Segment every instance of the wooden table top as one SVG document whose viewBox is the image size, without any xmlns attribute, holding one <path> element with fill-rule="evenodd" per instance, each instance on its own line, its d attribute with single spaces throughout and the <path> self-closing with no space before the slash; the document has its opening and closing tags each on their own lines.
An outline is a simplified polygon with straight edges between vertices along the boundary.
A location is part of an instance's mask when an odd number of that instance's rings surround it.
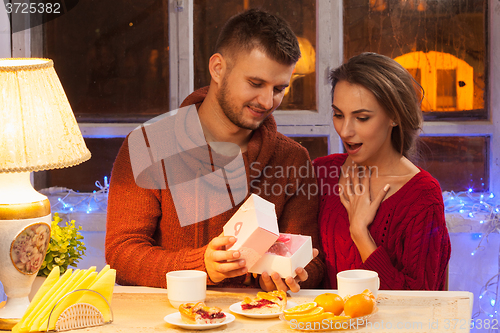
<svg viewBox="0 0 500 333">
<path fill-rule="evenodd" d="M 378 312 L 368 319 L 368 323 L 364 326 L 349 329 L 346 331 L 365 332 L 440 332 L 469 332 L 473 294 L 468 292 L 392 291 L 379 291 L 378 298 Z M 155 332 L 187 332 L 191 331 L 166 323 L 164 317 L 178 311 L 169 304 L 166 290 L 153 288 L 116 286 L 114 292 L 112 303 L 114 321 L 107 325 L 79 330 L 91 332 L 120 332 L 124 333 Z M 210 330 L 209 332 L 292 332 L 299 330 L 297 326 L 293 327 L 278 318 L 266 319 L 253 319 L 238 314 L 234 314 L 236 318 L 233 322 Z M 245 296 L 254 297 L 259 290 L 253 289 L 208 289 L 207 294 L 206 304 L 210 306 L 217 306 L 230 313 L 229 306 L 243 300 Z M 299 304 L 312 301 L 316 296 L 322 293 L 336 291 L 315 289 L 317 290 L 302 290 L 298 293 L 290 293 L 289 301 Z M 335 327 L 325 326 L 328 330 Z"/>
</svg>

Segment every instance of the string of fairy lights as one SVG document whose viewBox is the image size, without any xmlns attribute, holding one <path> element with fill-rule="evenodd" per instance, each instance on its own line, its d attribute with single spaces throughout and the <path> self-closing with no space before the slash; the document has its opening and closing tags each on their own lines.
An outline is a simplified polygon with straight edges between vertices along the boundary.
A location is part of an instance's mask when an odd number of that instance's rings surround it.
<svg viewBox="0 0 500 333">
<path fill-rule="evenodd" d="M 479 240 L 477 246 L 471 253 L 472 256 L 485 249 L 485 242 L 488 242 L 488 237 L 493 233 L 500 233 L 500 202 L 493 193 L 476 193 L 471 189 L 461 192 L 443 192 L 443 197 L 445 209 L 445 213 L 457 213 L 466 219 L 470 219 L 477 220 L 481 227 L 481 233 L 476 233 L 474 239 Z M 106 212 L 109 188 L 108 177 L 104 177 L 104 185 L 97 181 L 94 183 L 98 189 L 90 193 L 82 193 L 65 188 L 59 187 L 53 187 L 39 191 L 53 198 L 57 196 L 57 201 L 52 204 L 52 210 L 62 213 L 85 213 L 89 214 L 97 212 Z M 474 314 L 474 318 L 478 316 L 483 312 L 490 317 L 497 317 L 500 312 L 500 272 L 490 278 L 486 284 L 481 288 L 479 296 L 479 306 L 480 310 Z M 500 252 L 499 254 L 499 267 L 500 265 Z"/>
<path fill-rule="evenodd" d="M 61 213 L 75 213 L 84 212 L 88 214 L 95 212 L 107 212 L 107 206 L 109 187 L 108 177 L 104 177 L 104 183 L 103 185 L 97 180 L 94 185 L 99 189 L 94 191 L 91 193 L 79 192 L 63 187 L 52 187 L 38 191 L 52 199 L 56 198 L 57 201 L 51 199 L 51 208 L 53 211 L 57 211 Z"/>
<path fill-rule="evenodd" d="M 476 234 L 479 241 L 475 249 L 471 252 L 471 256 L 475 255 L 480 251 L 485 249 L 484 243 L 488 241 L 488 237 L 493 233 L 500 232 L 500 202 L 493 193 L 475 193 L 470 189 L 462 192 L 443 192 L 443 197 L 445 209 L 445 213 L 458 213 L 466 218 L 477 220 L 483 232 Z M 500 271 L 492 276 L 480 290 L 478 299 L 479 311 L 473 315 L 474 319 L 483 313 L 492 318 L 498 317 L 500 310 Z M 498 259 L 499 271 L 500 269 L 500 252 Z"/>
</svg>

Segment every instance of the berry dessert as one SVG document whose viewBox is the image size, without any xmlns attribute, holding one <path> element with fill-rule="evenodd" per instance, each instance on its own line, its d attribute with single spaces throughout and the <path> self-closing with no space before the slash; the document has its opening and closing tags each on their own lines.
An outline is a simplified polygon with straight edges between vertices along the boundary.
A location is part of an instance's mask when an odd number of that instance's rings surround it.
<svg viewBox="0 0 500 333">
<path fill-rule="evenodd" d="M 197 304 L 191 303 L 181 304 L 179 307 L 179 311 L 181 315 L 182 320 L 186 323 L 191 324 L 211 324 L 220 323 L 225 322 L 226 316 L 219 307 L 208 307 L 202 302 L 195 303 Z"/>
<path fill-rule="evenodd" d="M 242 311 L 249 313 L 260 314 L 277 314 L 282 312 L 285 308 L 287 303 L 287 299 L 286 292 L 282 291 L 273 291 L 271 292 L 258 292 L 255 298 L 246 297 L 241 303 Z"/>
<path fill-rule="evenodd" d="M 275 243 L 265 252 L 268 254 L 272 254 L 281 256 L 286 257 L 291 257 L 292 255 L 289 248 L 290 246 L 291 240 L 291 236 L 287 234 L 280 234 L 279 238 L 275 241 Z"/>
</svg>

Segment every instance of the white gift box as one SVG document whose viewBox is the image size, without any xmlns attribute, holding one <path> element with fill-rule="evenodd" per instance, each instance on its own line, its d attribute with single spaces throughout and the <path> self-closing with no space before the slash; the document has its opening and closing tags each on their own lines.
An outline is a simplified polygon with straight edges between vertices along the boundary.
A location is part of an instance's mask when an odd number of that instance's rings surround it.
<svg viewBox="0 0 500 333">
<path fill-rule="evenodd" d="M 261 274 L 265 271 L 269 273 L 276 272 L 283 278 L 296 275 L 295 269 L 299 267 L 305 267 L 313 258 L 312 241 L 310 236 L 287 234 L 280 234 L 274 204 L 252 193 L 251 195 L 225 225 L 223 229 L 225 236 L 235 236 L 238 240 L 230 249 L 239 251 L 242 259 L 246 259 L 246 267 L 250 270 L 248 272 Z M 286 251 L 289 256 L 285 256 L 269 253 L 265 253 L 273 246 L 280 236 L 289 240 L 283 244 L 276 244 L 280 247 L 286 246 Z"/>
<path fill-rule="evenodd" d="M 286 243 L 290 256 L 285 256 L 269 253 L 265 253 L 249 270 L 248 272 L 260 274 L 265 271 L 269 273 L 276 272 L 283 278 L 290 276 L 294 277 L 296 276 L 295 269 L 299 267 L 305 267 L 313 258 L 312 240 L 310 236 L 287 234 L 280 234 L 282 235 L 291 237 L 290 242 Z"/>
<path fill-rule="evenodd" d="M 246 268 L 252 267 L 279 237 L 279 233 L 274 204 L 252 193 L 251 195 L 225 225 L 223 229 L 225 236 L 235 236 L 238 240 L 230 249 L 239 251 L 242 259 L 246 259 Z"/>
</svg>

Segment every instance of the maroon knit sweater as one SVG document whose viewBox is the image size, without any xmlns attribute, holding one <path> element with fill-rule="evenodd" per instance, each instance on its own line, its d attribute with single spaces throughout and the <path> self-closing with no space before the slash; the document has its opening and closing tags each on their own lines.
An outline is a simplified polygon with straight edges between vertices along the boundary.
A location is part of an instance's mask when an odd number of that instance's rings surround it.
<svg viewBox="0 0 500 333">
<path fill-rule="evenodd" d="M 166 273 L 173 270 L 195 269 L 205 271 L 204 254 L 208 243 L 215 237 L 222 233 L 224 225 L 236 211 L 241 204 L 221 214 L 204 221 L 181 227 L 169 189 L 163 190 L 151 190 L 142 188 L 136 185 L 132 171 L 128 149 L 128 138 L 120 149 L 114 164 L 111 177 L 107 214 L 106 253 L 106 260 L 117 272 L 117 283 L 124 285 L 141 285 L 155 287 L 166 287 Z M 306 190 L 317 185 L 308 153 L 301 145 L 277 132 L 277 127 L 273 117 L 269 116 L 254 133 L 243 156 L 245 163 L 246 175 L 250 191 L 274 203 L 280 232 L 307 235 L 312 236 L 314 248 L 319 248 L 319 241 L 317 220 L 318 202 L 317 190 L 310 193 Z M 306 268 L 309 274 L 309 279 L 300 285 L 306 288 L 318 287 L 323 277 L 324 264 L 319 258 L 315 258 Z M 220 287 L 244 287 L 245 276 L 223 280 L 218 284 L 208 281 L 209 285 Z M 208 89 L 200 89 L 192 94 L 184 101 L 183 106 L 202 103 Z M 301 175 L 282 173 L 290 165 L 297 169 L 303 166 Z M 202 198 L 212 205 L 218 205 L 207 197 Z M 278 184 L 273 191 L 269 184 Z M 188 207 L 196 203 L 184 203 Z M 288 191 L 278 191 L 286 187 Z"/>
<path fill-rule="evenodd" d="M 350 236 L 348 215 L 339 197 L 332 189 L 338 184 L 341 167 L 347 158 L 348 154 L 335 154 L 313 160 L 313 162 L 319 185 L 321 189 L 319 222 L 322 248 L 326 256 L 327 275 L 325 287 L 337 289 L 336 273 L 351 269 L 364 269 L 376 271 L 380 278 L 380 289 L 410 290 L 443 290 L 445 283 L 445 272 L 450 256 L 451 249 L 449 236 L 445 221 L 442 193 L 438 182 L 427 172 L 422 170 L 411 179 L 395 193 L 381 203 L 375 218 L 368 228 L 378 248 L 363 263 L 358 250 Z"/>
</svg>

